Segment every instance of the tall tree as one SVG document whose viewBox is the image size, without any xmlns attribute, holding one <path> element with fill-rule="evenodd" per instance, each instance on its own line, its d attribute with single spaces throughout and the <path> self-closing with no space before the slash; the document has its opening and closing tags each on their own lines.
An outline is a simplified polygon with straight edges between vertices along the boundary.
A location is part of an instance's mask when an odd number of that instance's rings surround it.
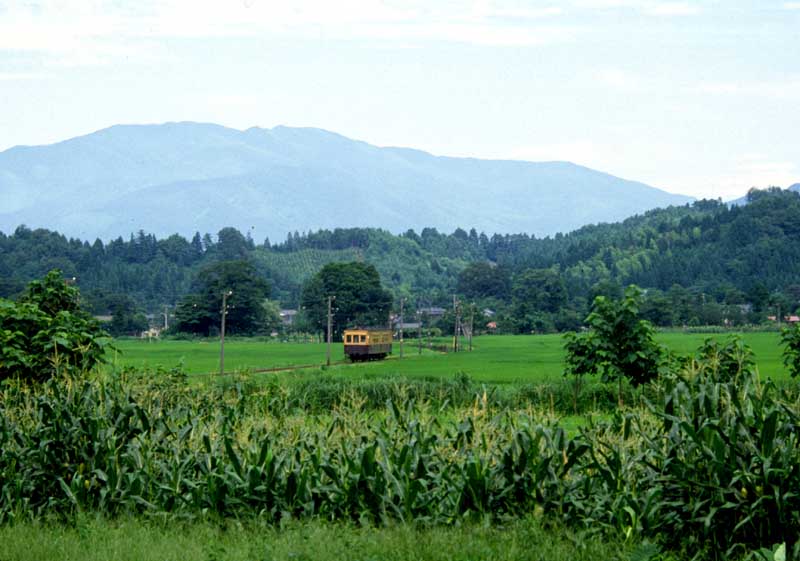
<svg viewBox="0 0 800 561">
<path fill-rule="evenodd" d="M 334 297 L 333 314 L 333 331 L 335 339 L 340 340 L 344 328 L 358 325 L 365 326 L 387 326 L 392 302 L 392 294 L 382 287 L 379 274 L 373 265 L 360 262 L 346 262 L 326 264 L 318 273 L 311 278 L 302 291 L 301 301 L 306 317 L 314 328 L 323 332 L 327 325 L 327 297 Z"/>
<path fill-rule="evenodd" d="M 108 304 L 112 319 L 108 327 L 110 334 L 114 336 L 127 335 L 133 335 L 148 329 L 148 322 L 145 315 L 138 310 L 135 301 L 128 295 L 121 294 L 112 296 Z"/>
<path fill-rule="evenodd" d="M 252 335 L 265 329 L 265 310 L 262 302 L 269 296 L 270 287 L 267 281 L 260 277 L 252 263 L 242 260 L 217 262 L 201 270 L 196 279 L 194 292 L 182 300 L 176 310 L 176 330 L 208 335 L 220 326 L 223 293 L 232 292 L 227 299 L 226 331 L 232 334 Z"/>
<path fill-rule="evenodd" d="M 231 227 L 226 227 L 219 231 L 218 235 L 218 239 L 215 250 L 220 260 L 238 260 L 245 259 L 251 250 L 252 240 L 249 240 L 236 229 Z"/>
<path fill-rule="evenodd" d="M 468 298 L 493 298 L 504 300 L 509 296 L 511 285 L 510 272 L 507 267 L 499 266 L 489 262 L 476 262 L 469 265 L 459 274 L 457 284 L 457 291 Z"/>
<path fill-rule="evenodd" d="M 558 311 L 567 302 L 567 293 L 565 285 L 557 269 L 527 269 L 515 275 L 512 286 L 513 314 L 517 332 L 526 333 L 533 331 L 549 331 L 553 329 L 552 319 L 548 316 Z"/>
</svg>

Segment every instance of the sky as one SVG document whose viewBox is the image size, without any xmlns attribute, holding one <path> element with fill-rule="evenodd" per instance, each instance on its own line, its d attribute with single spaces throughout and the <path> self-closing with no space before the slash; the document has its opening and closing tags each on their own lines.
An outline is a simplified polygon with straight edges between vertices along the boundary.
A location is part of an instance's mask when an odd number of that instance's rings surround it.
<svg viewBox="0 0 800 561">
<path fill-rule="evenodd" d="M 229 0 L 221 3 L 198 0 L 68 0 L 0 0 L 0 149 L 55 142 L 121 123 L 212 122 L 241 129 L 281 125 L 319 127 L 381 146 L 407 146 L 443 155 L 540 161 L 566 160 L 677 193 L 726 200 L 743 195 L 750 187 L 787 186 L 800 180 L 800 1 L 766 0 L 621 0 L 505 1 Z"/>
</svg>

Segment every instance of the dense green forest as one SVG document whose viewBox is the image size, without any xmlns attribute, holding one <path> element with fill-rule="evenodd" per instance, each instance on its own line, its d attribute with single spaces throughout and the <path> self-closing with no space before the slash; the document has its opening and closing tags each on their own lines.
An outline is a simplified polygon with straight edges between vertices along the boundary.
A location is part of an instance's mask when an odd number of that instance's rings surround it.
<svg viewBox="0 0 800 561">
<path fill-rule="evenodd" d="M 197 233 L 188 240 L 177 234 L 160 240 L 142 231 L 109 242 L 69 239 L 55 232 L 21 226 L 9 235 L 0 233 L 0 296 L 12 297 L 20 293 L 28 282 L 58 267 L 68 279 L 74 276 L 88 307 L 96 314 L 106 314 L 123 304 L 152 312 L 177 303 L 196 289 L 200 272 L 220 261 L 247 260 L 269 285 L 271 297 L 285 307 L 297 307 L 303 285 L 328 262 L 361 261 L 375 265 L 385 286 L 398 298 L 405 297 L 411 306 L 447 306 L 456 292 L 466 301 L 496 311 L 501 330 L 520 332 L 575 328 L 583 318 L 595 294 L 619 294 L 623 286 L 634 283 L 646 289 L 645 316 L 658 325 L 759 323 L 768 316 L 795 313 L 800 305 L 800 195 L 795 192 L 770 189 L 750 192 L 746 206 L 729 206 L 719 201 L 703 200 L 690 205 L 654 210 L 618 223 L 587 226 L 573 232 L 540 239 L 526 234 L 492 235 L 458 229 L 448 235 L 431 228 L 395 235 L 382 230 L 359 228 L 289 234 L 283 243 L 257 242 L 230 227 L 215 235 Z"/>
</svg>

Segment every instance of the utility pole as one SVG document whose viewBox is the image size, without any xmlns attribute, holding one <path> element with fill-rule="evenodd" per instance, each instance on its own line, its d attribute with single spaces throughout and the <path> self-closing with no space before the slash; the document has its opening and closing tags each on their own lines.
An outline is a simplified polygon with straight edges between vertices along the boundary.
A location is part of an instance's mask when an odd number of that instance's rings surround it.
<svg viewBox="0 0 800 561">
<path fill-rule="evenodd" d="M 453 347 L 453 352 L 458 352 L 458 332 L 459 326 L 456 295 L 453 295 L 453 304 L 454 324 Z"/>
<path fill-rule="evenodd" d="M 224 375 L 224 344 L 225 332 L 227 309 L 227 300 L 228 296 L 232 295 L 232 291 L 230 290 L 223 293 L 222 297 L 221 318 L 220 341 L 220 375 Z"/>
<path fill-rule="evenodd" d="M 463 329 L 462 326 L 462 320 L 461 313 L 462 311 L 461 306 L 461 302 L 459 302 L 457 307 L 456 320 L 456 336 L 457 350 L 460 352 L 462 349 L 460 341 Z"/>
<path fill-rule="evenodd" d="M 327 340 L 326 363 L 329 367 L 331 363 L 331 351 L 332 329 L 332 302 L 335 298 L 335 296 L 328 296 L 327 301 Z"/>
<path fill-rule="evenodd" d="M 417 334 L 418 342 L 418 354 L 421 355 L 422 353 L 422 315 L 419 309 L 419 302 L 417 302 L 417 311 L 416 313 L 418 325 L 418 330 Z"/>
<path fill-rule="evenodd" d="M 399 358 L 402 359 L 403 357 L 403 319 L 404 301 L 405 299 L 401 297 L 400 302 L 399 327 L 399 337 L 400 349 Z"/>
<path fill-rule="evenodd" d="M 433 348 L 432 343 L 431 322 L 430 317 L 429 320 L 427 327 L 428 347 L 428 348 L 432 350 Z"/>
<path fill-rule="evenodd" d="M 168 328 L 168 305 L 164 305 L 164 330 L 166 331 Z"/>
<path fill-rule="evenodd" d="M 468 336 L 469 344 L 469 351 L 472 352 L 473 348 L 472 343 L 474 324 L 474 302 L 470 311 L 470 317 L 469 338 Z"/>
</svg>

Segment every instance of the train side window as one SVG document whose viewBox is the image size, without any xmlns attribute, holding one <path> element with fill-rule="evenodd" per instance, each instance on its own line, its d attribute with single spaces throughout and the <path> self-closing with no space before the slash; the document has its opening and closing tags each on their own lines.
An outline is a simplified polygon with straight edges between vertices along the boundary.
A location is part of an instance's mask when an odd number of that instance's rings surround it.
<svg viewBox="0 0 800 561">
<path fill-rule="evenodd" d="M 360 338 L 360 342 L 364 343 L 365 341 L 366 343 L 366 335 L 361 335 Z"/>
<path fill-rule="evenodd" d="M 351 343 L 352 342 L 351 335 L 347 334 L 349 335 L 346 335 L 346 341 L 347 343 Z"/>
</svg>

